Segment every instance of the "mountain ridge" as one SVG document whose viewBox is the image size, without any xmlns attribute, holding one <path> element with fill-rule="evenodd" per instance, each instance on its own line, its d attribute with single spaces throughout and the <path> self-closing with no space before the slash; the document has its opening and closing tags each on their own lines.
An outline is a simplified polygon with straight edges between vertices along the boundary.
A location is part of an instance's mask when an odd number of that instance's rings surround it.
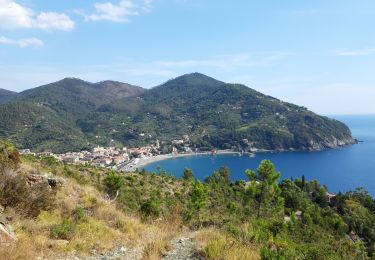
<svg viewBox="0 0 375 260">
<path fill-rule="evenodd" d="M 16 92 L 1 88 L 0 89 L 0 104 L 5 103 L 13 99 L 17 96 L 18 93 Z"/>
<path fill-rule="evenodd" d="M 4 120 L 0 127 L 0 137 L 12 139 L 20 148 L 29 143 L 30 137 L 39 135 L 37 128 L 43 129 L 40 118 L 46 118 L 50 121 L 66 124 L 62 129 L 74 129 L 75 135 L 78 139 L 78 143 L 85 144 L 82 148 L 95 145 L 124 145 L 133 146 L 146 145 L 159 140 L 168 145 L 174 139 L 180 139 L 184 136 L 189 136 L 189 145 L 200 150 L 222 149 L 257 150 L 318 150 L 337 147 L 355 143 L 349 128 L 339 121 L 320 116 L 304 108 L 263 94 L 242 84 L 231 84 L 220 81 L 200 73 L 190 73 L 170 80 L 151 89 L 147 89 L 124 83 L 113 81 L 105 81 L 93 83 L 74 78 L 68 78 L 19 93 L 15 101 L 11 100 L 0 106 L 0 119 Z M 33 117 L 39 122 L 34 125 L 29 136 L 16 127 L 10 131 L 4 123 L 17 111 L 21 111 L 22 102 L 37 114 Z M 35 138 L 41 142 L 26 148 L 49 147 L 54 150 L 68 150 L 67 143 L 71 143 L 72 137 L 67 133 L 57 141 L 53 133 L 64 131 L 53 129 L 53 123 L 48 138 Z M 47 107 L 49 117 L 45 117 L 38 106 Z M 22 123 L 28 119 L 17 116 Z M 12 106 L 12 102 L 17 102 L 17 106 Z M 58 149 L 55 144 L 61 144 Z"/>
</svg>

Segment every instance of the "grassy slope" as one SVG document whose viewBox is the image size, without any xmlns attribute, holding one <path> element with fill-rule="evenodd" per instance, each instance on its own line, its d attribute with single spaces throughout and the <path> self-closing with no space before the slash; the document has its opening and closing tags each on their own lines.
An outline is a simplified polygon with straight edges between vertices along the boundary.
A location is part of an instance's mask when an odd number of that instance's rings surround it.
<svg viewBox="0 0 375 260">
<path fill-rule="evenodd" d="M 87 167 L 64 166 L 31 157 L 23 157 L 20 171 L 32 173 L 43 172 L 52 172 L 56 176 L 60 176 L 64 181 L 63 186 L 59 188 L 55 196 L 55 205 L 53 209 L 43 211 L 35 218 L 26 217 L 20 214 L 20 209 L 16 210 L 8 208 L 5 213 L 10 219 L 18 238 L 17 243 L 7 247 L 0 247 L 0 259 L 31 259 L 41 256 L 52 259 L 73 253 L 77 255 L 87 255 L 93 248 L 100 253 L 109 251 L 120 245 L 124 245 L 135 250 L 139 250 L 141 256 L 145 255 L 149 259 L 157 259 L 161 253 L 166 249 L 171 238 L 180 232 L 179 225 L 174 226 L 164 222 L 142 222 L 139 215 L 128 213 L 118 208 L 116 202 L 109 202 L 104 193 L 99 190 L 97 181 L 106 175 L 106 170 Z M 59 243 L 59 239 L 67 239 L 69 244 Z"/>
</svg>

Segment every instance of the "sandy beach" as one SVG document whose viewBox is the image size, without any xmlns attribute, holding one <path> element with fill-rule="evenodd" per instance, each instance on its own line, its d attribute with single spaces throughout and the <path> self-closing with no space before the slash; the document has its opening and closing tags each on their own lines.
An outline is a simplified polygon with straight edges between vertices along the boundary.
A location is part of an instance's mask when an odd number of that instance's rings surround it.
<svg viewBox="0 0 375 260">
<path fill-rule="evenodd" d="M 178 154 L 163 154 L 150 157 L 141 158 L 137 158 L 132 160 L 127 164 L 120 169 L 122 171 L 134 171 L 143 167 L 144 167 L 149 164 L 160 161 L 175 158 L 191 156 L 209 155 L 226 154 L 235 154 L 240 153 L 232 150 L 231 150 L 219 150 L 212 154 L 212 152 L 197 152 Z"/>
</svg>

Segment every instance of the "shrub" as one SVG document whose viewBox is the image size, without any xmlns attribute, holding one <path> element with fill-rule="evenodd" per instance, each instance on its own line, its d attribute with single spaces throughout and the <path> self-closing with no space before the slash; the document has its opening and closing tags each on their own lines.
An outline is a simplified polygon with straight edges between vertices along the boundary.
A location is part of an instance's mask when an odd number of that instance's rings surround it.
<svg viewBox="0 0 375 260">
<path fill-rule="evenodd" d="M 122 177 L 117 174 L 114 172 L 112 171 L 105 177 L 104 182 L 105 188 L 107 193 L 111 196 L 114 196 L 118 190 L 122 187 L 124 183 Z"/>
<path fill-rule="evenodd" d="M 27 198 L 28 189 L 25 176 L 14 171 L 14 170 L 7 169 L 0 173 L 0 204 L 6 207 L 14 207 L 22 203 L 26 196 Z"/>
<path fill-rule="evenodd" d="M 48 210 L 52 208 L 55 204 L 55 190 L 51 190 L 47 183 L 39 183 L 32 186 L 27 185 L 26 177 L 24 174 L 8 169 L 0 173 L 0 204 L 6 207 L 12 207 L 16 209 L 19 214 L 29 217 L 36 217 L 43 210 Z"/>
<path fill-rule="evenodd" d="M 194 179 L 194 175 L 192 170 L 188 168 L 185 168 L 183 174 L 183 179 L 188 180 L 192 180 Z"/>
<path fill-rule="evenodd" d="M 229 213 L 233 215 L 237 212 L 238 208 L 237 204 L 234 202 L 230 202 L 227 206 L 227 208 L 229 212 Z"/>
<path fill-rule="evenodd" d="M 285 229 L 286 225 L 284 225 L 284 223 L 280 221 L 274 221 L 270 223 L 269 228 L 270 231 L 275 238 L 278 234 L 279 234 L 283 232 Z"/>
<path fill-rule="evenodd" d="M 50 210 L 55 207 L 55 200 L 56 190 L 51 189 L 47 184 L 38 184 L 29 188 L 29 193 L 22 204 L 22 208 L 20 208 L 22 215 L 22 210 L 24 215 L 31 217 L 35 217 L 39 215 L 40 212 L 46 210 Z"/>
<path fill-rule="evenodd" d="M 41 159 L 41 163 L 47 166 L 54 166 L 59 165 L 59 162 L 55 157 L 51 156 L 43 156 Z"/>
<path fill-rule="evenodd" d="M 51 237 L 55 238 L 56 239 L 69 239 L 73 236 L 74 230 L 74 226 L 71 220 L 67 219 L 64 219 L 62 223 L 57 225 L 51 229 Z"/>
<path fill-rule="evenodd" d="M 77 221 L 84 220 L 86 217 L 86 211 L 83 207 L 79 206 L 78 206 L 73 210 L 72 214 L 75 221 Z"/>
<path fill-rule="evenodd" d="M 89 179 L 85 175 L 80 173 L 80 172 L 76 170 L 72 170 L 69 166 L 65 165 L 64 168 L 63 172 L 66 176 L 74 179 L 80 184 L 85 185 L 89 183 Z"/>
<path fill-rule="evenodd" d="M 147 217 L 151 216 L 152 217 L 158 217 L 160 214 L 160 207 L 158 203 L 155 200 L 149 199 L 145 201 L 142 204 L 140 209 L 141 213 Z"/>
<path fill-rule="evenodd" d="M 20 163 L 20 158 L 18 150 L 12 145 L 4 141 L 0 141 L 0 172 L 4 171 L 6 169 L 15 169 L 17 168 L 19 163 Z"/>
<path fill-rule="evenodd" d="M 191 195 L 191 199 L 187 206 L 187 210 L 185 214 L 185 218 L 186 220 L 190 220 L 195 216 L 199 222 L 200 220 L 200 212 L 202 208 L 206 205 L 207 196 L 208 192 L 208 186 L 199 181 L 194 181 L 196 182 L 192 182 L 191 187 L 192 185 Z"/>
</svg>

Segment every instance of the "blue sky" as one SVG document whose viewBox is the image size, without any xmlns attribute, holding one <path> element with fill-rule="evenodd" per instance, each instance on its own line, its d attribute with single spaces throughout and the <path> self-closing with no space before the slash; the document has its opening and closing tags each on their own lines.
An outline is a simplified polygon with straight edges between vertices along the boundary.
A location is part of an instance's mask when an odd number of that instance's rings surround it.
<svg viewBox="0 0 375 260">
<path fill-rule="evenodd" d="M 224 81 L 242 83 L 262 92 L 290 102 L 305 106 L 316 112 L 326 114 L 375 114 L 375 0 L 317 0 L 311 1 L 289 0 L 238 0 L 234 1 L 192 0 L 72 0 L 62 1 L 40 0 L 0 0 L 0 88 L 18 91 L 55 81 L 65 77 L 77 77 L 94 82 L 108 79 L 121 81 L 150 88 L 178 75 L 193 72 L 200 72 Z"/>
</svg>

